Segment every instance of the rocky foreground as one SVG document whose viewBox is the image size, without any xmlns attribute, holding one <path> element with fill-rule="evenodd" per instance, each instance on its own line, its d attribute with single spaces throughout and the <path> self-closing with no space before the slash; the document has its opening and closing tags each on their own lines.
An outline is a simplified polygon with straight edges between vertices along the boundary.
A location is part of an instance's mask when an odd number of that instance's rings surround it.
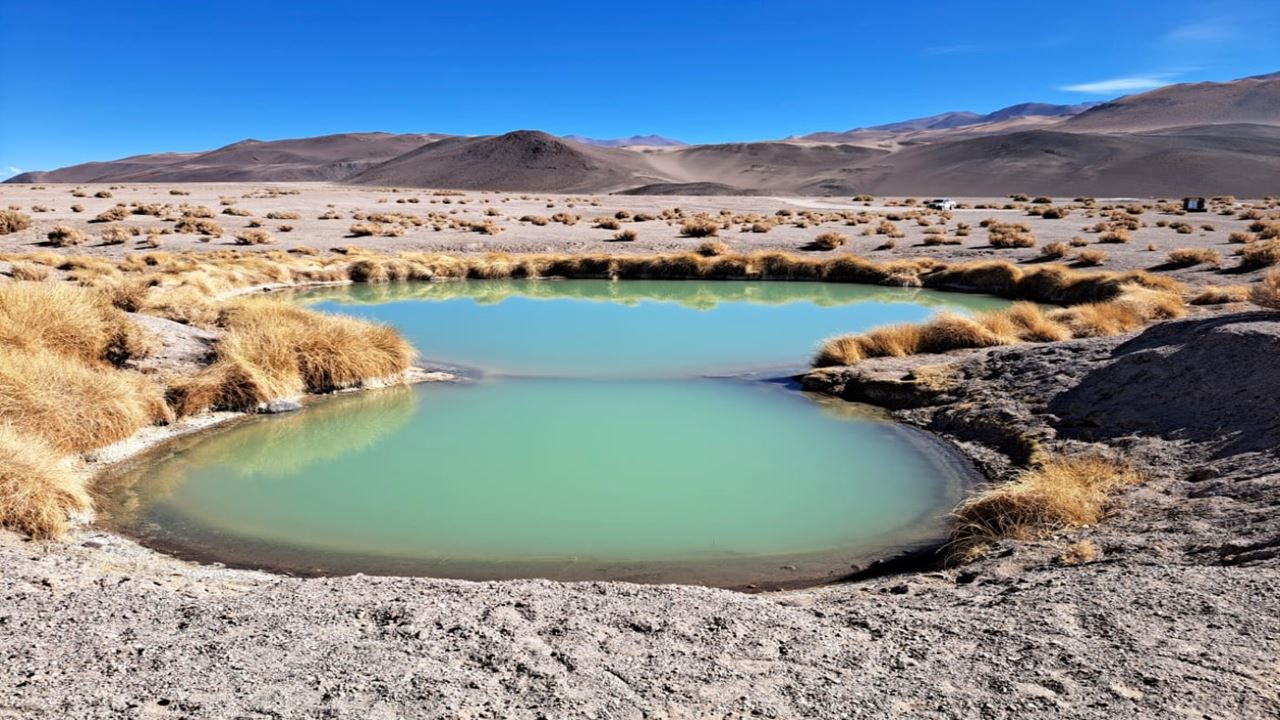
<svg viewBox="0 0 1280 720">
<path fill-rule="evenodd" d="M 398 578 L 300 579 L 187 565 L 107 534 L 83 531 L 66 544 L 37 544 L 0 531 L 0 563 L 5 568 L 0 615 L 0 717 L 663 718 L 739 717 L 1158 717 L 1273 718 L 1280 707 L 1280 315 L 1251 313 L 1163 323 L 1137 335 L 902 360 L 886 359 L 823 371 L 808 378 L 810 388 L 892 407 L 902 419 L 948 437 L 995 478 L 1043 448 L 1112 451 L 1145 470 L 1150 480 L 1121 496 L 1108 523 L 1043 541 L 1001 544 L 976 563 L 956 569 L 915 568 L 830 587 L 757 596 L 690 587 L 532 582 L 474 583 Z M 1075 565 L 1061 559 L 1072 542 L 1096 542 L 1101 557 Z"/>
</svg>

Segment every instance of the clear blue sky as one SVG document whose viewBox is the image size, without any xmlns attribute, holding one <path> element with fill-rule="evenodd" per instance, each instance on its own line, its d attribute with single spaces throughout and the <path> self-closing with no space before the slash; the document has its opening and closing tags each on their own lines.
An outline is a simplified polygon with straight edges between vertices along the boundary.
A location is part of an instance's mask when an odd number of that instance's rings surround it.
<svg viewBox="0 0 1280 720">
<path fill-rule="evenodd" d="M 272 139 L 359 130 L 488 134 L 523 128 L 606 137 L 656 133 L 692 142 L 768 139 L 820 130 L 841 130 L 952 110 L 987 111 L 1023 101 L 1070 102 L 1105 99 L 1169 82 L 1228 79 L 1280 70 L 1280 3 L 1273 0 L 1206 0 L 1037 2 L 793 2 L 656 0 L 643 3 L 571 2 L 385 2 L 162 1 L 0 0 L 0 175 L 161 150 L 203 150 L 247 138 Z"/>
</svg>

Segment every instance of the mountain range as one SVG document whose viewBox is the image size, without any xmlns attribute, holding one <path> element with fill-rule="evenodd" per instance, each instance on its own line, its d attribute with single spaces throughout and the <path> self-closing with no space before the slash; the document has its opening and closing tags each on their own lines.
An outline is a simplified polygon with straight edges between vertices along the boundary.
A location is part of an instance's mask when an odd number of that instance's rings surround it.
<svg viewBox="0 0 1280 720">
<path fill-rule="evenodd" d="M 1253 197 L 1280 193 L 1280 73 L 1230 81 L 1172 85 L 1100 104 L 1058 105 L 1023 103 L 989 113 L 955 112 L 848 131 L 818 132 L 776 141 L 691 145 L 653 135 L 604 140 L 520 130 L 501 135 L 473 137 L 432 134 L 353 133 L 275 141 L 246 140 L 203 153 L 159 153 L 20 174 L 5 182 L 134 183 L 320 181 L 373 185 L 546 192 L 719 195 L 747 194 L 849 195 L 853 194 L 1002 195 L 1014 191 L 1054 195 L 1141 195 L 1230 194 Z"/>
</svg>

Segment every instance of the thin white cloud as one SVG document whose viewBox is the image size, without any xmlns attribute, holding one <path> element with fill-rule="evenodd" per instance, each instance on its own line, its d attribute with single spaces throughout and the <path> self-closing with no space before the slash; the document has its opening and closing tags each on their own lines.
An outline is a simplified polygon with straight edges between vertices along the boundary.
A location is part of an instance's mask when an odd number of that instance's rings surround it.
<svg viewBox="0 0 1280 720">
<path fill-rule="evenodd" d="M 1143 76 L 1129 76 L 1084 83 L 1062 86 L 1057 88 L 1064 91 L 1087 94 L 1099 95 L 1148 90 L 1172 84 L 1166 75 L 1145 75 Z"/>
<path fill-rule="evenodd" d="M 1185 24 L 1174 28 L 1165 34 L 1162 39 L 1168 43 L 1191 44 L 1211 44 L 1228 42 L 1236 39 L 1240 34 L 1235 26 L 1221 20 L 1210 20 Z"/>
<path fill-rule="evenodd" d="M 11 174 L 16 175 L 21 173 L 22 171 L 20 168 L 12 166 L 8 166 L 7 169 Z"/>
</svg>

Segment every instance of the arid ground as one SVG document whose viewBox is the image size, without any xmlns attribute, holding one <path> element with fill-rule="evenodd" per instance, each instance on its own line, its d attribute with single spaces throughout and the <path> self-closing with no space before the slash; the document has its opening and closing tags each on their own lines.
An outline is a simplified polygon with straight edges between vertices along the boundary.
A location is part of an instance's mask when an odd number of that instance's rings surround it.
<svg viewBox="0 0 1280 720">
<path fill-rule="evenodd" d="M 867 361 L 815 371 L 804 380 L 810 389 L 877 404 L 953 443 L 994 481 L 1011 478 L 1030 447 L 1105 454 L 1133 463 L 1145 480 L 1116 494 L 1103 522 L 1022 540 L 1000 540 L 969 564 L 948 567 L 930 558 L 869 568 L 852 583 L 756 596 L 694 587 L 524 581 L 489 583 L 365 577 L 302 579 L 183 563 L 91 526 L 77 526 L 61 541 L 38 541 L 1 529 L 0 717 L 669 718 L 736 717 L 1159 717 L 1268 718 L 1280 715 L 1280 430 L 1279 319 L 1236 296 L 1236 302 L 1191 307 L 1188 316 L 1115 335 Z M 686 221 L 718 219 L 718 238 L 734 251 L 783 250 L 818 259 L 852 253 L 873 259 L 1009 260 L 1027 269 L 1043 265 L 1045 245 L 1066 244 L 1052 261 L 1070 265 L 1083 250 L 1107 252 L 1090 270 L 1145 269 L 1191 287 L 1253 285 L 1265 267 L 1241 268 L 1234 251 L 1260 242 L 1247 214 L 1274 215 L 1268 201 L 1222 200 L 1212 212 L 1187 214 L 1157 200 L 965 198 L 947 218 L 899 198 L 645 197 L 393 190 L 317 184 L 48 185 L 0 185 L 0 203 L 32 215 L 32 226 L 0 237 L 0 252 L 122 257 L 155 249 L 174 251 L 365 248 L 382 252 L 637 254 L 695 249 L 712 237 L 687 237 Z M 160 319 L 149 326 L 169 339 L 157 362 L 179 367 L 201 353 L 201 330 Z M 1031 247 L 996 248 L 982 222 L 1027 224 L 1011 234 L 1035 240 Z M 175 233 L 185 205 L 204 207 L 220 233 Z M 1129 241 L 1101 243 L 1100 221 L 1127 224 Z M 270 232 L 272 244 L 237 244 L 235 236 L 253 228 Z M 822 233 L 847 236 L 835 250 L 804 249 Z M 1169 263 L 1170 251 L 1204 249 L 1197 264 Z M 948 366 L 946 383 L 924 383 L 922 367 Z M 121 202 L 126 208 L 115 221 L 88 222 Z M 1027 214 L 1047 207 L 1068 209 L 1060 220 Z M 359 224 L 378 224 L 386 235 L 352 235 Z M 572 226 L 549 219 L 560 212 L 581 216 Z M 927 246 L 930 235 L 961 241 Z M 633 229 L 635 240 L 611 239 Z"/>
<path fill-rule="evenodd" d="M 704 239 L 684 236 L 681 221 L 662 213 L 735 219 L 737 224 L 717 235 L 733 251 L 777 250 L 810 252 L 815 259 L 851 252 L 876 261 L 925 257 L 954 261 L 1000 258 L 1029 266 L 1049 260 L 1071 264 L 1081 250 L 1103 250 L 1107 257 L 1095 268 L 1105 270 L 1150 269 L 1194 285 L 1247 283 L 1262 271 L 1237 272 L 1232 255 L 1242 245 L 1231 241 L 1232 233 L 1247 232 L 1252 220 L 1211 212 L 1182 214 L 1157 210 L 1154 198 L 1097 198 L 1094 211 L 1082 209 L 1070 198 L 1055 198 L 1047 206 L 1077 206 L 1065 218 L 1048 220 L 1027 213 L 1038 205 L 1005 197 L 952 198 L 962 205 L 943 223 L 936 212 L 928 212 L 929 228 L 914 219 L 929 198 L 876 198 L 860 202 L 848 197 L 704 197 L 547 194 L 475 191 L 455 194 L 409 188 L 372 188 L 314 183 L 224 184 L 151 185 L 0 185 L 0 204 L 18 207 L 33 217 L 31 228 L 0 237 L 0 252 L 25 252 L 54 249 L 64 253 L 115 258 L 152 249 L 146 239 L 154 232 L 158 249 L 170 251 L 231 249 L 276 250 L 306 247 L 322 252 L 353 245 L 384 253 L 419 251 L 467 254 L 508 253 L 649 253 L 695 250 Z M 1109 219 L 1106 207 L 1123 208 L 1149 206 L 1133 217 L 1140 225 L 1125 243 L 1104 242 L 1092 226 Z M 1032 248 L 993 248 L 981 223 L 989 218 L 1004 223 L 1026 223 L 1036 242 Z M 221 233 L 216 236 L 173 231 L 184 205 L 208 208 Z M 1219 252 L 1223 267 L 1169 265 L 1168 253 L 1179 248 L 1206 248 Z M 398 236 L 355 236 L 352 226 L 372 224 L 356 218 L 362 214 L 411 214 L 421 223 L 375 222 Z M 53 248 L 46 234 L 59 224 L 83 231 L 86 241 L 73 247 Z M 833 251 L 814 251 L 808 248 L 818 234 L 829 231 L 847 235 L 847 243 Z M 273 244 L 239 245 L 234 235 L 255 226 L 271 234 Z M 104 244 L 100 233 L 114 225 L 138 234 L 119 244 Z M 1045 258 L 1044 246 L 1068 242 L 1079 237 L 1088 244 L 1070 248 L 1065 257 Z M 122 203 L 128 206 L 121 222 L 94 222 L 94 218 Z M 940 235 L 960 244 L 927 245 L 926 238 L 941 227 Z M 852 226 L 836 214 L 867 215 L 874 221 Z M 871 232 L 887 218 L 902 237 Z M 620 228 L 635 231 L 634 241 L 614 240 Z M 491 235 L 460 224 L 491 225 L 499 231 Z M 551 219 L 559 213 L 578 217 L 571 226 Z M 133 214 L 135 204 L 150 205 L 156 214 Z M 967 237 L 956 234 L 960 223 L 970 226 Z M 1189 223 L 1189 234 L 1167 225 Z M 270 219 L 272 214 L 298 215 L 294 219 Z M 767 225 L 765 232 L 751 231 L 754 225 Z M 600 219 L 617 222 L 601 228 Z M 243 215 L 224 214 L 229 207 Z M 1163 201 L 1172 208 L 1180 199 Z M 330 211 L 334 219 L 317 219 Z M 617 221 L 619 211 L 631 216 Z M 104 190 L 110 197 L 94 197 Z"/>
</svg>

